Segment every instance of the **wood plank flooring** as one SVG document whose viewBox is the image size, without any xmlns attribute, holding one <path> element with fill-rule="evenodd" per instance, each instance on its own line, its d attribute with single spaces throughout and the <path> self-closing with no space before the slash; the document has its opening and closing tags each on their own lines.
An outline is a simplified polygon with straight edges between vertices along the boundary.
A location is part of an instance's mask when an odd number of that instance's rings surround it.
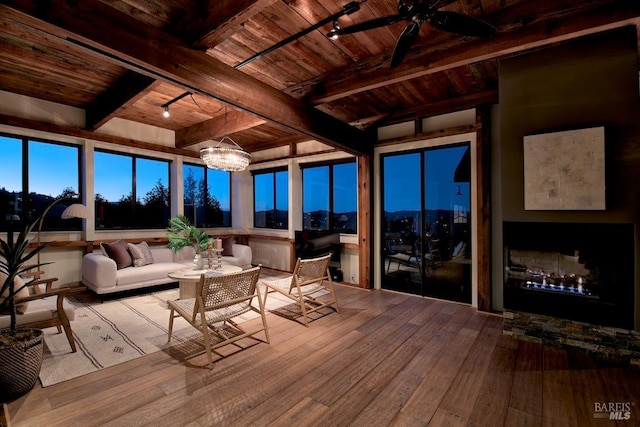
<svg viewBox="0 0 640 427">
<path fill-rule="evenodd" d="M 508 426 L 533 425 L 584 426 L 640 425 L 640 367 L 600 360 L 584 354 L 516 340 L 503 336 L 501 317 L 479 313 L 468 306 L 384 291 L 368 291 L 346 286 L 336 286 L 342 310 L 314 320 L 308 328 L 272 313 L 267 315 L 272 344 L 259 343 L 220 358 L 209 371 L 204 355 L 182 362 L 170 351 L 163 351 L 44 389 L 38 385 L 28 395 L 8 404 L 12 427 L 29 426 L 362 426 Z M 616 421 L 594 418 L 594 403 L 631 402 L 631 421 Z"/>
</svg>

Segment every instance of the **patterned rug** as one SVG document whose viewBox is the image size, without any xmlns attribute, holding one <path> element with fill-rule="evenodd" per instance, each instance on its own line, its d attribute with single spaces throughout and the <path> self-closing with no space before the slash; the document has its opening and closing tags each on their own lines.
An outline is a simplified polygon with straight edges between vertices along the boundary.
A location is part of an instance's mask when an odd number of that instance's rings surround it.
<svg viewBox="0 0 640 427">
<path fill-rule="evenodd" d="M 69 300 L 75 307 L 75 318 L 71 324 L 78 351 L 73 354 L 64 333 L 58 334 L 55 328 L 44 329 L 45 337 L 44 357 L 40 377 L 41 384 L 45 387 L 159 351 L 172 345 L 179 345 L 181 341 L 193 336 L 195 330 L 182 318 L 175 318 L 172 342 L 167 345 L 167 331 L 170 311 L 165 301 L 178 298 L 178 288 L 109 300 L 102 303 L 93 295 L 82 295 Z M 292 303 L 289 299 L 271 292 L 267 299 L 267 311 L 275 311 Z M 237 318 L 238 323 L 257 317 L 257 313 L 249 312 Z M 277 273 L 265 273 L 263 269 L 261 279 L 280 277 L 285 275 Z"/>
</svg>

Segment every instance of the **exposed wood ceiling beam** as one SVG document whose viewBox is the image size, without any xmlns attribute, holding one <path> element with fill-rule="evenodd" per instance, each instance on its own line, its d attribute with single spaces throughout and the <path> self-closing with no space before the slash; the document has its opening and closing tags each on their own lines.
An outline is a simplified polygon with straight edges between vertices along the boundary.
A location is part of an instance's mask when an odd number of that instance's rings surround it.
<svg viewBox="0 0 640 427">
<path fill-rule="evenodd" d="M 402 110 L 394 113 L 385 118 L 384 125 L 403 122 L 416 119 L 455 112 L 477 107 L 481 105 L 494 104 L 498 102 L 498 90 L 486 90 L 486 91 L 459 97 L 451 98 L 443 101 L 430 103 L 418 107 Z"/>
<path fill-rule="evenodd" d="M 109 60 L 131 70 L 184 87 L 188 91 L 196 92 L 245 111 L 299 133 L 354 154 L 365 154 L 372 150 L 375 139 L 373 132 L 363 132 L 307 105 L 302 102 L 239 71 L 206 54 L 187 47 L 179 40 L 114 9 L 106 4 L 97 0 L 84 0 L 80 2 L 70 2 L 63 0 L 50 0 L 45 3 L 35 0 L 3 0 L 2 3 L 27 15 L 32 16 L 55 27 L 49 31 L 57 35 L 63 33 L 67 41 L 83 46 L 103 59 Z"/>
<path fill-rule="evenodd" d="M 296 153 L 297 144 L 300 143 L 309 141 L 311 140 L 307 137 L 299 135 L 294 135 L 275 139 L 270 141 L 265 141 L 260 144 L 259 150 L 263 150 L 285 146 L 289 145 L 290 152 Z"/>
<path fill-rule="evenodd" d="M 192 10 L 171 29 L 170 33 L 181 36 L 181 40 L 196 47 L 206 47 L 214 46 L 234 32 L 242 23 L 278 0 L 232 0 L 216 1 L 210 0 L 203 3 L 201 8 Z M 113 117 L 121 110 L 130 105 L 153 89 L 155 79 L 131 71 L 108 89 L 91 105 L 86 109 L 87 129 L 92 130 L 96 129 Z"/>
<path fill-rule="evenodd" d="M 147 76 L 130 71 L 121 78 L 106 91 L 96 98 L 94 102 L 86 108 L 86 123 L 85 127 L 89 130 L 95 130 L 115 116 L 129 105 L 131 105 L 146 94 L 152 90 L 158 85 L 157 80 Z"/>
<path fill-rule="evenodd" d="M 477 130 L 478 126 L 476 124 L 472 125 L 464 125 L 442 129 L 416 133 L 417 134 L 383 140 L 378 143 L 377 146 L 393 145 L 397 144 L 413 142 L 454 135 L 458 135 L 473 132 Z"/>
<path fill-rule="evenodd" d="M 237 31 L 240 26 L 246 21 L 266 8 L 270 6 L 278 0 L 208 0 L 206 12 L 192 20 L 192 24 L 188 25 L 184 33 L 189 37 L 186 41 L 196 47 L 209 48 L 213 48 Z"/>
<path fill-rule="evenodd" d="M 640 2 L 632 2 L 617 0 L 599 1 L 594 0 L 583 2 L 584 11 L 580 14 L 567 17 L 554 15 L 550 16 L 537 15 L 531 11 L 531 22 L 523 29 L 517 25 L 524 13 L 516 7 L 504 11 L 496 16 L 492 23 L 498 27 L 498 33 L 491 38 L 472 41 L 459 41 L 452 46 L 438 47 L 438 52 L 415 45 L 401 66 L 391 69 L 388 64 L 389 53 L 381 54 L 349 66 L 334 70 L 330 73 L 288 88 L 286 92 L 298 97 L 303 97 L 305 92 L 310 93 L 305 97 L 310 104 L 316 105 L 332 101 L 361 92 L 443 71 L 466 64 L 504 56 L 531 49 L 631 24 L 637 24 L 640 14 Z M 534 2 L 525 2 L 522 6 L 533 11 L 548 10 L 547 0 L 538 0 Z"/>
<path fill-rule="evenodd" d="M 175 142 L 176 148 L 183 148 L 210 139 L 220 139 L 226 134 L 230 134 L 251 128 L 266 123 L 266 121 L 250 114 L 234 110 L 225 114 L 195 125 L 176 131 L 175 136 Z"/>
<path fill-rule="evenodd" d="M 69 136 L 114 144 L 141 149 L 146 149 L 154 151 L 178 155 L 195 158 L 199 158 L 199 153 L 183 149 L 179 149 L 132 139 L 93 132 L 73 126 L 48 123 L 36 120 L 0 114 L 0 124 L 3 125 L 29 129 L 43 132 Z"/>
</svg>

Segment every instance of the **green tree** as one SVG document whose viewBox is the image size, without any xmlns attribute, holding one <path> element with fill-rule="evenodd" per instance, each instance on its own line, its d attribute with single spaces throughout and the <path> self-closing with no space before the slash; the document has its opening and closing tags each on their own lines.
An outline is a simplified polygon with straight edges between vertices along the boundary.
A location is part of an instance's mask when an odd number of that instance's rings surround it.
<svg viewBox="0 0 640 427">
<path fill-rule="evenodd" d="M 158 179 L 155 185 L 152 189 L 148 191 L 143 200 L 144 205 L 148 206 L 153 205 L 158 207 L 161 206 L 168 206 L 169 202 L 169 189 Z"/>
<path fill-rule="evenodd" d="M 159 178 L 154 187 L 144 196 L 142 210 L 136 211 L 141 213 L 137 214 L 138 222 L 144 227 L 161 227 L 165 226 L 168 220 L 169 209 L 169 190 Z"/>
<path fill-rule="evenodd" d="M 223 214 L 219 200 L 211 193 L 210 186 L 206 186 L 204 180 L 199 182 L 199 191 L 198 193 L 200 206 L 201 205 L 205 207 L 206 224 L 216 226 L 223 225 Z"/>
</svg>

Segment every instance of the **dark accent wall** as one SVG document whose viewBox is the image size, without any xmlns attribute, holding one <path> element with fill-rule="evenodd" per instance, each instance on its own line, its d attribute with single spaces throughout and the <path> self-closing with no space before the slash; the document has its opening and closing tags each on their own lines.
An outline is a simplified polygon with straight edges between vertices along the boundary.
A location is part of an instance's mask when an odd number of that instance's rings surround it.
<svg viewBox="0 0 640 427">
<path fill-rule="evenodd" d="M 494 188 L 501 199 L 494 206 L 494 228 L 504 221 L 629 223 L 635 224 L 635 290 L 636 330 L 640 324 L 639 255 L 640 191 L 640 117 L 637 36 L 635 25 L 578 39 L 500 61 L 499 96 L 499 133 L 494 138 Z M 528 135 L 584 128 L 595 126 L 605 126 L 606 211 L 524 211 L 523 150 L 523 137 Z M 502 282 L 501 269 L 497 269 L 492 282 L 495 309 L 499 309 Z M 502 260 L 502 242 L 501 231 L 496 230 L 492 254 L 495 260 Z"/>
</svg>

